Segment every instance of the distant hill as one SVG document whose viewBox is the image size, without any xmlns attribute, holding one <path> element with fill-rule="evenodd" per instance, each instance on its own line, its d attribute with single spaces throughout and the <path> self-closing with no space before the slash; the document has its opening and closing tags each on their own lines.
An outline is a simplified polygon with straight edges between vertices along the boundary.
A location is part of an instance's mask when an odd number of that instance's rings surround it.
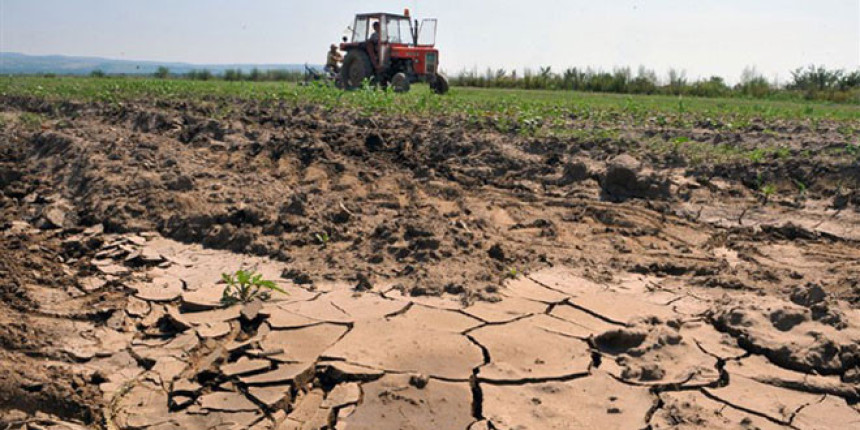
<svg viewBox="0 0 860 430">
<path fill-rule="evenodd" d="M 304 64 L 196 64 L 172 62 L 121 60 L 93 57 L 80 57 L 56 55 L 44 56 L 35 56 L 17 53 L 5 52 L 0 52 L 0 74 L 44 74 L 51 73 L 59 75 L 86 75 L 95 70 L 100 70 L 108 74 L 124 74 L 128 75 L 143 74 L 152 74 L 161 66 L 169 68 L 171 73 L 182 74 L 194 70 L 206 69 L 214 73 L 218 74 L 228 69 L 240 69 L 245 73 L 256 67 L 261 70 L 281 70 L 304 71 Z M 310 65 L 318 68 L 322 66 L 316 65 Z"/>
</svg>

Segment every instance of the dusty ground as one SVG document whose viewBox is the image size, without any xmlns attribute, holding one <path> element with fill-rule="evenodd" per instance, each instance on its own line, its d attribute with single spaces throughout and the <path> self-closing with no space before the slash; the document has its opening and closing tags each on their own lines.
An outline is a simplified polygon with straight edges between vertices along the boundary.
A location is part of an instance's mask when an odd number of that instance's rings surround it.
<svg viewBox="0 0 860 430">
<path fill-rule="evenodd" d="M 840 429 L 860 425 L 860 245 L 860 168 L 856 159 L 827 150 L 847 142 L 835 124 L 755 124 L 742 134 L 707 129 L 659 131 L 752 149 L 780 142 L 791 150 L 786 157 L 692 165 L 641 146 L 504 135 L 452 119 L 368 118 L 352 113 L 246 105 L 244 114 L 211 121 L 218 105 L 78 105 L 5 98 L 0 153 L 0 272 L 0 422 L 7 428 L 346 428 L 350 429 L 739 428 Z M 289 291 L 262 306 L 220 307 L 220 273 L 253 267 Z M 657 130 L 631 126 L 625 143 L 653 137 Z M 26 112 L 40 112 L 47 118 L 37 128 L 18 119 Z"/>
</svg>

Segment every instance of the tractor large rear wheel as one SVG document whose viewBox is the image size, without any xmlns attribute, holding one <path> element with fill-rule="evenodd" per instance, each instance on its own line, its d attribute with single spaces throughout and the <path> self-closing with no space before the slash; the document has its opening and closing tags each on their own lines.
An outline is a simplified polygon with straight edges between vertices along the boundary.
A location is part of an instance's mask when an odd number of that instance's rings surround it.
<svg viewBox="0 0 860 430">
<path fill-rule="evenodd" d="M 360 88 L 366 79 L 371 79 L 373 76 L 373 69 L 370 58 L 367 53 L 357 49 L 352 49 L 347 54 L 343 62 L 339 77 L 339 79 L 345 89 L 352 90 Z"/>
</svg>

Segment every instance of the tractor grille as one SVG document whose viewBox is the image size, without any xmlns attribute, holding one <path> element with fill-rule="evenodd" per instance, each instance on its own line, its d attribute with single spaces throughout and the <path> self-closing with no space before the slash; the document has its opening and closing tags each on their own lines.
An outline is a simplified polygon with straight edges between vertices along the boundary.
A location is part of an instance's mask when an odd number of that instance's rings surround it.
<svg viewBox="0 0 860 430">
<path fill-rule="evenodd" d="M 436 53 L 427 53 L 426 56 L 426 65 L 427 73 L 435 73 L 437 68 L 437 64 L 438 62 Z"/>
</svg>

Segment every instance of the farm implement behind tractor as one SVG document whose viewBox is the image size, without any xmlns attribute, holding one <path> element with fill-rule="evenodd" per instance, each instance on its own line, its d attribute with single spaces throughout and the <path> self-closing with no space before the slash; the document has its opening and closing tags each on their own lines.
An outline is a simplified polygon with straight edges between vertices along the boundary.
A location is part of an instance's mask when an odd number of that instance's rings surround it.
<svg viewBox="0 0 860 430">
<path fill-rule="evenodd" d="M 346 53 L 338 79 L 340 85 L 347 89 L 357 89 L 367 81 L 385 86 L 391 85 L 396 92 L 407 92 L 413 82 L 426 82 L 438 95 L 448 92 L 448 82 L 446 77 L 439 72 L 439 51 L 434 47 L 435 43 L 437 20 L 433 19 L 416 20 L 412 21 L 407 8 L 402 15 L 383 13 L 356 14 L 354 25 L 349 29 L 350 37 L 345 36 L 340 49 Z"/>
</svg>

